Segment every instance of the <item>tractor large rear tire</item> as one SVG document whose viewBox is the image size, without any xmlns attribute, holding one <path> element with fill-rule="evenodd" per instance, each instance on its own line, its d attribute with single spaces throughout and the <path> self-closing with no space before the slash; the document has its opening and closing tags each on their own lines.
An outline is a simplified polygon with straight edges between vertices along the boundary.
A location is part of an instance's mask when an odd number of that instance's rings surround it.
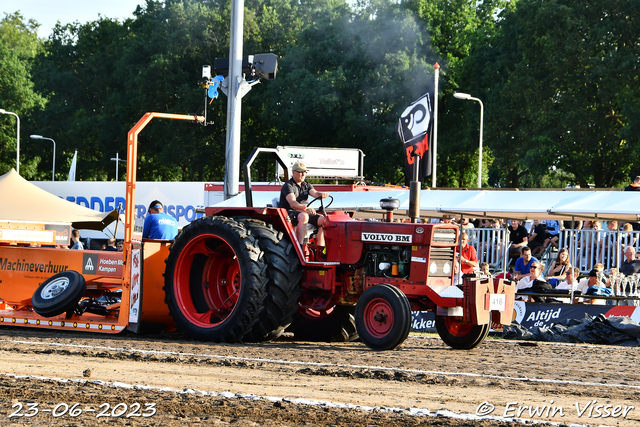
<svg viewBox="0 0 640 427">
<path fill-rule="evenodd" d="M 367 289 L 358 300 L 355 317 L 358 333 L 363 343 L 373 350 L 393 350 L 405 341 L 409 333 L 411 325 L 411 309 L 406 295 L 392 285 L 386 284 L 380 284 Z"/>
<path fill-rule="evenodd" d="M 358 335 L 356 329 L 354 313 L 354 307 L 350 306 L 336 306 L 324 311 L 320 311 L 300 308 L 293 318 L 293 320 L 287 331 L 293 332 L 295 340 L 317 342 L 348 342 L 358 340 Z"/>
<path fill-rule="evenodd" d="M 490 325 L 473 325 L 464 321 L 462 317 L 444 316 L 440 316 L 436 315 L 435 320 L 436 329 L 440 337 L 446 344 L 455 349 L 471 349 L 476 347 L 484 341 L 488 334 L 490 329 Z"/>
<path fill-rule="evenodd" d="M 245 218 L 242 222 L 252 235 L 257 238 L 260 248 L 264 253 L 264 258 L 267 265 L 267 296 L 265 300 L 264 309 L 261 313 L 258 321 L 248 334 L 244 337 L 244 341 L 258 342 L 272 340 L 278 338 L 291 323 L 292 319 L 298 308 L 298 299 L 302 291 L 299 283 L 302 277 L 302 272 L 297 254 L 291 241 L 281 232 L 274 229 L 271 225 L 259 220 Z"/>
<path fill-rule="evenodd" d="M 248 333 L 257 321 L 264 304 L 267 283 L 266 266 L 257 241 L 242 225 L 232 219 L 221 217 L 205 217 L 196 220 L 184 228 L 170 248 L 170 253 L 166 261 L 165 282 L 165 301 L 179 330 L 197 340 L 220 342 L 238 342 Z"/>
</svg>

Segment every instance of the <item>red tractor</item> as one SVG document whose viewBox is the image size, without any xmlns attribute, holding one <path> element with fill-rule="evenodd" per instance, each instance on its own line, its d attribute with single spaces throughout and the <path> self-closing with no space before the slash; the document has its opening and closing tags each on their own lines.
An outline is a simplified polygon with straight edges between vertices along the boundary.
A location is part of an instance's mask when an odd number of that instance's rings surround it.
<svg viewBox="0 0 640 427">
<path fill-rule="evenodd" d="M 458 242 L 458 228 L 450 224 L 392 223 L 395 200 L 385 198 L 380 204 L 388 212 L 378 221 L 355 220 L 348 212 L 327 210 L 320 198 L 319 209 L 327 216 L 324 228 L 326 248 L 298 242 L 294 228 L 285 209 L 274 207 L 253 207 L 249 167 L 257 151 L 245 165 L 246 208 L 206 207 L 206 216 L 186 226 L 170 248 L 165 271 L 165 301 L 178 329 L 196 339 L 218 342 L 265 341 L 276 338 L 289 328 L 297 339 L 320 341 L 345 341 L 359 338 L 369 347 L 376 350 L 392 350 L 405 341 L 411 329 L 412 311 L 435 311 L 437 331 L 445 343 L 456 349 L 471 349 L 480 344 L 488 334 L 491 321 L 508 325 L 512 321 L 515 286 L 507 281 L 496 279 L 465 279 L 463 285 L 453 287 L 454 267 Z M 285 163 L 273 154 L 286 172 Z"/>
</svg>

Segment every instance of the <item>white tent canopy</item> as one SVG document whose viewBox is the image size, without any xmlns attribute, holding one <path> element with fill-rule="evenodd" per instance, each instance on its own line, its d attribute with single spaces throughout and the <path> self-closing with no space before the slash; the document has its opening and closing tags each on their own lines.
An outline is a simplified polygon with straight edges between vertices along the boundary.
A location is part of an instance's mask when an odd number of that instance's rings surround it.
<svg viewBox="0 0 640 427">
<path fill-rule="evenodd" d="M 538 219 L 613 219 L 628 221 L 640 221 L 640 192 L 602 191 L 585 191 L 567 190 L 563 191 L 517 190 L 421 190 L 420 213 L 422 217 L 441 217 L 445 215 L 471 217 L 487 217 L 525 220 Z M 383 211 L 379 204 L 380 198 L 391 197 L 400 200 L 400 207 L 395 216 L 406 216 L 409 208 L 409 190 L 390 189 L 385 191 L 330 192 L 335 200 L 329 209 L 355 211 L 355 218 L 371 217 L 373 215 L 382 215 Z M 254 206 L 267 206 L 275 198 L 279 198 L 279 191 L 253 191 Z M 246 207 L 245 195 L 241 194 L 215 205 L 217 207 Z"/>
<path fill-rule="evenodd" d="M 70 202 L 37 187 L 18 175 L 13 169 L 0 177 L 0 195 L 3 201 L 0 207 L 0 221 L 19 221 L 72 224 L 74 228 L 83 229 L 102 230 L 118 218 L 117 211 L 102 213 Z"/>
</svg>

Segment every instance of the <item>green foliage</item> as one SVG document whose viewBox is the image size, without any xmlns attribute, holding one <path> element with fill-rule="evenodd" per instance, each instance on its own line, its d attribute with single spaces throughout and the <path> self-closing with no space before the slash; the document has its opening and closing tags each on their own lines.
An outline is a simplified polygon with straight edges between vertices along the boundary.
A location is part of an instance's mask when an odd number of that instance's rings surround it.
<svg viewBox="0 0 640 427">
<path fill-rule="evenodd" d="M 543 176 L 552 167 L 572 173 L 582 188 L 593 182 L 597 187 L 610 187 L 627 180 L 628 175 L 637 168 L 635 162 L 640 150 L 637 139 L 639 122 L 640 79 L 637 60 L 640 55 L 640 4 L 623 1 L 594 2 L 586 0 L 520 0 L 515 11 L 507 13 L 501 25 L 501 34 L 494 43 L 481 51 L 474 59 L 484 65 L 483 82 L 486 92 L 488 115 L 488 135 L 500 169 L 504 172 L 502 178 L 507 186 L 518 186 L 522 175 Z"/>
<path fill-rule="evenodd" d="M 405 179 L 398 171 L 403 165 L 401 144 L 395 132 L 395 126 L 402 111 L 432 85 L 434 56 L 429 48 L 424 30 L 411 12 L 401 5 L 383 1 L 363 4 L 352 14 L 346 4 L 336 3 L 335 9 L 321 15 L 306 29 L 300 35 L 298 44 L 287 50 L 281 62 L 281 73 L 276 81 L 269 82 L 268 92 L 271 102 L 263 116 L 280 134 L 281 145 L 293 145 L 360 148 L 366 153 L 365 176 L 375 181 L 396 183 Z"/>
<path fill-rule="evenodd" d="M 24 127 L 27 111 L 36 106 L 43 106 L 45 101 L 42 97 L 35 93 L 32 72 L 32 60 L 39 50 L 40 46 L 37 35 L 38 24 L 33 21 L 25 22 L 24 18 L 18 13 L 6 14 L 0 23 L 0 108 L 17 114 L 21 120 L 21 139 L 25 137 Z M 0 114 L 0 174 L 3 174 L 16 167 L 16 119 L 14 115 Z M 21 173 L 26 176 L 33 172 L 39 159 L 32 159 L 26 163 L 21 162 Z"/>
<path fill-rule="evenodd" d="M 507 0 L 488 0 L 480 3 L 468 0 L 409 0 L 408 4 L 426 24 L 435 50 L 440 58 L 441 71 L 439 103 L 437 185 L 445 187 L 477 187 L 480 109 L 476 102 L 464 101 L 453 98 L 454 92 L 465 92 L 484 100 L 484 90 L 478 77 L 477 63 L 471 60 L 473 53 L 492 43 L 496 36 L 497 30 L 496 26 L 501 17 L 500 13 L 513 8 L 515 2 Z M 483 154 L 483 183 L 487 182 L 489 168 L 493 159 L 490 148 L 485 146 Z M 485 122 L 485 142 L 487 127 Z"/>
<path fill-rule="evenodd" d="M 585 0 L 423 0 L 361 0 L 353 7 L 344 0 L 245 0 L 243 54 L 274 52 L 280 58 L 277 79 L 257 85 L 243 98 L 241 160 L 256 146 L 292 145 L 359 148 L 365 153 L 365 176 L 371 180 L 390 183 L 404 182 L 402 148 L 394 129 L 403 108 L 432 87 L 434 62 L 440 63 L 437 186 L 475 187 L 477 180 L 480 105 L 452 97 L 455 92 L 469 93 L 485 102 L 482 183 L 498 187 L 534 187 L 596 184 L 599 188 L 615 186 L 640 173 L 638 136 L 640 132 L 639 4 L 617 0 L 596 3 Z M 22 120 L 21 173 L 29 179 L 49 179 L 51 158 L 48 142 L 25 139 L 31 132 L 56 139 L 59 178 L 65 175 L 76 147 L 79 154 L 77 177 L 84 180 L 113 180 L 115 152 L 125 157 L 128 130 L 148 111 L 201 114 L 206 101 L 198 82 L 202 65 L 229 54 L 230 0 L 148 0 L 124 23 L 108 18 L 56 27 L 46 42 L 36 38 L 37 23 L 25 21 L 19 14 L 6 15 L 0 24 L 0 107 L 19 113 Z M 226 95 L 208 105 L 208 126 L 157 119 L 139 135 L 139 180 L 223 180 L 224 171 L 226 120 Z M 5 115 L 0 116 L 0 174 L 15 165 L 15 119 Z M 255 163 L 255 179 L 270 179 L 274 163 L 262 159 Z"/>
</svg>

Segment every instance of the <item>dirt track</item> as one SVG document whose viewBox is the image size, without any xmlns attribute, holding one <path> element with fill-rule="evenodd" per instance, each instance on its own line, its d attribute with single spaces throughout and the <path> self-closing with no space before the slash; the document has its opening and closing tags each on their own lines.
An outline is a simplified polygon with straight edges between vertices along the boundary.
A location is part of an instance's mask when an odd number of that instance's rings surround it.
<svg viewBox="0 0 640 427">
<path fill-rule="evenodd" d="M 535 344 L 490 339 L 473 351 L 452 351 L 438 339 L 412 335 L 396 352 L 373 352 L 360 343 L 324 344 L 280 341 L 261 345 L 197 343 L 175 334 L 140 337 L 132 334 L 113 336 L 4 328 L 0 329 L 0 425 L 92 425 L 103 422 L 118 425 L 263 425 L 267 426 L 328 425 L 369 425 L 392 426 L 423 425 L 501 425 L 501 420 L 470 420 L 477 412 L 505 419 L 515 417 L 521 409 L 520 418 L 558 423 L 631 426 L 640 424 L 640 351 L 636 348 L 541 343 Z"/>
</svg>

